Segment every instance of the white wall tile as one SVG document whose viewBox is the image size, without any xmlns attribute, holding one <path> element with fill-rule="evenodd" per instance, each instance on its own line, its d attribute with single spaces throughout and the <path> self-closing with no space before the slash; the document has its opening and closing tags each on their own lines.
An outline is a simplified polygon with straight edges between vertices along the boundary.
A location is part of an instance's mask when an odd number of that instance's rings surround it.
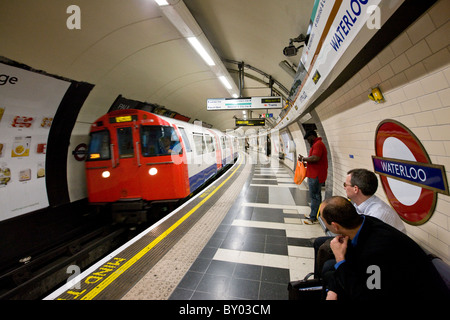
<svg viewBox="0 0 450 320">
<path fill-rule="evenodd" d="M 444 75 L 441 71 L 436 73 L 432 74 L 423 78 L 420 82 L 426 93 L 436 92 L 444 89 L 448 87 L 448 84 Z"/>
<path fill-rule="evenodd" d="M 374 145 L 375 132 L 378 125 L 382 120 L 389 118 L 399 121 L 409 128 L 421 141 L 428 153 L 433 163 L 445 165 L 447 174 L 450 172 L 450 55 L 448 48 L 448 37 L 450 1 L 440 0 L 429 12 L 421 16 L 419 20 L 399 36 L 373 60 L 356 74 L 348 83 L 334 92 L 332 96 L 316 108 L 318 115 L 321 120 L 330 145 L 330 153 L 333 163 L 333 188 L 333 194 L 346 196 L 341 183 L 345 180 L 347 170 L 357 167 L 373 169 L 371 156 L 375 154 Z M 437 254 L 450 263 L 450 196 L 439 194 L 435 213 L 428 222 L 420 226 L 407 225 L 407 232 L 416 241 L 427 249 Z M 384 104 L 375 104 L 367 98 L 368 90 L 376 84 L 380 85 L 386 100 Z M 380 185 L 377 195 L 386 200 L 385 194 Z M 353 154 L 353 159 L 348 156 Z M 442 12 L 445 7 L 446 13 Z"/>
<path fill-rule="evenodd" d="M 411 65 L 413 65 L 431 55 L 432 53 L 426 41 L 422 40 L 411 48 L 406 51 L 405 53 L 407 58 Z"/>
</svg>

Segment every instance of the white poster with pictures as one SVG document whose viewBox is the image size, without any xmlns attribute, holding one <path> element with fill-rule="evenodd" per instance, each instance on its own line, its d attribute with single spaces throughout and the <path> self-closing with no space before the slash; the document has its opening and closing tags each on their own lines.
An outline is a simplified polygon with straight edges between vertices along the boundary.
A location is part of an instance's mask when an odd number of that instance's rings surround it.
<svg viewBox="0 0 450 320">
<path fill-rule="evenodd" d="M 65 94 L 71 83 L 31 71 L 0 63 L 0 213 L 0 221 L 14 217 L 43 208 L 48 207 L 48 200 L 45 179 L 46 174 L 45 169 L 46 151 L 49 132 L 56 112 Z"/>
</svg>

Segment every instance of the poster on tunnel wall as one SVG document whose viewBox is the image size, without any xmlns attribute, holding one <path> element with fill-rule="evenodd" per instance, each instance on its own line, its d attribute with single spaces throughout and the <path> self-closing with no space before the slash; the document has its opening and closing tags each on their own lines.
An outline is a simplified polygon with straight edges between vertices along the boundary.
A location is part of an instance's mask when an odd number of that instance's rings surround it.
<svg viewBox="0 0 450 320">
<path fill-rule="evenodd" d="M 47 140 L 54 116 L 60 103 L 71 83 L 38 73 L 0 63 L 0 221 L 14 217 L 43 208 L 48 207 L 48 200 L 45 179 L 45 165 Z"/>
</svg>

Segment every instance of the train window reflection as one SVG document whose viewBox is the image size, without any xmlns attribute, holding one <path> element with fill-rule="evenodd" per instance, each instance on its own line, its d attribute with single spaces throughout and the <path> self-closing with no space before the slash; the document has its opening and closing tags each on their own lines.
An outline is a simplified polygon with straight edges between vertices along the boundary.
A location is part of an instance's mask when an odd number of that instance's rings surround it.
<svg viewBox="0 0 450 320">
<path fill-rule="evenodd" d="M 184 143 L 186 148 L 186 152 L 192 152 L 192 151 L 189 140 L 186 133 L 184 128 L 179 127 L 180 132 L 182 137 L 182 139 Z"/>
<path fill-rule="evenodd" d="M 100 131 L 91 133 L 91 137 L 88 149 L 88 154 L 87 161 L 94 160 L 109 160 L 111 156 L 110 153 L 110 138 L 109 131 Z"/>
<path fill-rule="evenodd" d="M 215 150 L 214 144 L 213 137 L 209 135 L 205 135 L 207 148 L 207 152 L 214 152 Z"/>
<path fill-rule="evenodd" d="M 225 137 L 221 137 L 222 148 L 224 151 L 227 147 L 226 145 L 226 141 Z"/>
<path fill-rule="evenodd" d="M 197 156 L 198 155 L 202 155 L 204 152 L 205 154 L 206 146 L 202 134 L 196 134 L 195 132 L 193 136 L 194 140 L 195 148 Z"/>
<path fill-rule="evenodd" d="M 182 154 L 182 150 L 179 139 L 174 128 L 166 126 L 141 126 L 141 152 L 144 157 L 162 156 L 178 154 Z"/>
<path fill-rule="evenodd" d="M 126 127 L 124 128 L 118 128 L 117 131 L 117 135 L 119 150 L 119 157 L 122 158 L 130 158 L 134 157 L 134 149 L 132 132 L 132 128 L 130 127 Z"/>
</svg>

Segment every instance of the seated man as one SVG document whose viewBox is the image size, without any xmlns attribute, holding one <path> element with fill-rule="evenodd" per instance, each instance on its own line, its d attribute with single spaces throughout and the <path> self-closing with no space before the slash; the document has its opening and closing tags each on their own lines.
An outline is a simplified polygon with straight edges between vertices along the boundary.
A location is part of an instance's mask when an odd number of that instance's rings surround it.
<svg viewBox="0 0 450 320">
<path fill-rule="evenodd" d="M 344 186 L 347 196 L 352 202 L 359 214 L 363 214 L 375 217 L 403 232 L 406 233 L 405 227 L 398 215 L 391 207 L 375 195 L 378 187 L 378 180 L 375 174 L 371 171 L 364 169 L 353 169 L 348 172 Z"/>
<path fill-rule="evenodd" d="M 347 196 L 355 207 L 358 213 L 377 218 L 406 234 L 406 228 L 396 212 L 387 204 L 375 195 L 378 187 L 378 180 L 374 172 L 364 169 L 353 169 L 348 172 L 344 186 Z M 331 237 L 319 237 L 314 241 L 315 257 L 315 268 L 314 272 L 316 277 L 320 277 L 321 270 L 324 262 L 332 257 L 330 246 Z"/>
<path fill-rule="evenodd" d="M 392 299 L 413 297 L 418 300 L 423 299 L 450 299 L 450 294 L 444 282 L 423 250 L 408 236 L 378 219 L 368 216 L 358 214 L 355 208 L 346 198 L 337 196 L 324 201 L 322 207 L 322 215 L 324 222 L 329 230 L 338 235 L 332 240 L 330 245 L 336 260 L 336 264 L 328 270 L 324 270 L 324 287 L 327 291 L 327 299 L 350 299 L 354 300 L 367 299 Z"/>
</svg>

